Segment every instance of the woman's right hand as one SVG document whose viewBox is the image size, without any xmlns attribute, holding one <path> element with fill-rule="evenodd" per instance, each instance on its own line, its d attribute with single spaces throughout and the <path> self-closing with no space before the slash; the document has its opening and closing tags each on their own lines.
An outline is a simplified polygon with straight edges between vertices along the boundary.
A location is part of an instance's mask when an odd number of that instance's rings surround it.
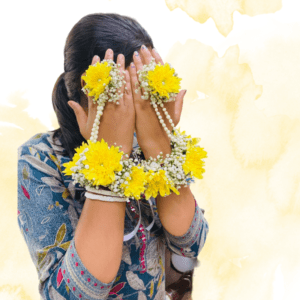
<svg viewBox="0 0 300 300">
<path fill-rule="evenodd" d="M 108 146 L 122 146 L 121 150 L 129 156 L 132 150 L 133 138 L 135 127 L 135 113 L 130 79 L 128 71 L 122 72 L 125 68 L 125 59 L 123 54 L 119 54 L 117 58 L 117 64 L 121 65 L 119 68 L 121 75 L 125 75 L 126 84 L 122 84 L 121 92 L 123 96 L 119 98 L 119 105 L 112 102 L 106 102 L 100 121 L 98 135 L 98 141 L 101 141 L 102 137 L 108 144 Z M 81 135 L 87 140 L 90 139 L 93 125 L 95 119 L 97 114 L 97 106 L 99 105 L 93 103 L 92 98 L 88 95 L 88 112 L 86 113 L 80 104 L 71 100 L 68 103 L 74 111 L 79 127 Z M 105 55 L 105 59 L 113 59 L 113 50 L 108 49 Z M 97 61 L 101 62 L 98 56 L 94 56 L 92 62 L 94 65 Z"/>
</svg>

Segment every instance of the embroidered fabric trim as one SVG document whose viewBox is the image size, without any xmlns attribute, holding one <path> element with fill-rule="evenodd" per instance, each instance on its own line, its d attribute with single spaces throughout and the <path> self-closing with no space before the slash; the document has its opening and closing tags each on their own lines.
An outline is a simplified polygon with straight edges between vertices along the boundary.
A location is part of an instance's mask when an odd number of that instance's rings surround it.
<svg viewBox="0 0 300 300">
<path fill-rule="evenodd" d="M 66 254 L 65 262 L 66 264 L 66 273 L 64 274 L 64 278 L 70 278 L 73 282 L 75 287 L 79 290 L 76 294 L 81 293 L 85 299 L 87 296 L 89 299 L 98 300 L 102 299 L 107 296 L 112 286 L 115 281 L 116 277 L 109 283 L 104 283 L 96 279 L 93 280 L 97 283 L 94 287 L 92 282 L 88 283 L 91 281 L 86 279 L 95 277 L 86 269 L 77 253 L 75 246 L 74 239 L 70 242 L 70 247 L 72 244 L 72 250 L 69 248 Z M 74 266 L 75 266 L 74 262 L 77 262 L 76 267 L 80 269 L 85 269 L 84 275 L 78 276 Z M 75 255 L 71 257 L 71 252 L 74 252 Z M 72 283 L 70 283 L 69 288 L 72 289 Z M 105 288 L 101 288 L 102 285 Z"/>
</svg>

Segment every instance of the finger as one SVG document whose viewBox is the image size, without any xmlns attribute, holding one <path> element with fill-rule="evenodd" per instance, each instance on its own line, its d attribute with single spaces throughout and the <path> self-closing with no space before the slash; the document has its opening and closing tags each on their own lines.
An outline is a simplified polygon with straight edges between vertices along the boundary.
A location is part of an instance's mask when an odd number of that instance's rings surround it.
<svg viewBox="0 0 300 300">
<path fill-rule="evenodd" d="M 125 74 L 126 88 L 123 99 L 124 99 L 124 105 L 127 106 L 132 106 L 132 108 L 134 104 L 133 101 L 133 95 L 132 91 L 130 75 L 127 69 L 125 72 Z"/>
<path fill-rule="evenodd" d="M 155 62 L 158 64 L 159 63 L 162 65 L 164 65 L 164 63 L 161 57 L 158 52 L 157 52 L 155 48 L 154 47 L 151 51 L 152 56 L 155 58 Z"/>
<path fill-rule="evenodd" d="M 121 77 L 123 77 L 122 81 L 126 80 L 125 79 L 124 73 L 125 65 L 125 58 L 123 54 L 119 54 L 117 58 L 117 64 L 120 64 L 120 68 L 119 66 L 118 69 L 120 72 Z M 124 98 L 123 98 L 126 84 L 122 83 L 121 89 L 120 87 L 117 91 L 117 93 L 123 94 L 119 99 L 119 101 L 120 105 L 124 105 Z"/>
<path fill-rule="evenodd" d="M 109 48 L 106 50 L 106 51 L 104 59 L 106 60 L 111 59 L 113 60 L 113 50 Z"/>
<path fill-rule="evenodd" d="M 141 51 L 142 60 L 144 64 L 148 64 L 150 63 L 152 58 L 152 54 L 148 48 L 144 45 L 142 45 L 141 49 L 140 53 Z"/>
<path fill-rule="evenodd" d="M 88 117 L 85 112 L 83 108 L 76 102 L 72 100 L 68 101 L 69 106 L 72 108 L 76 117 L 76 119 L 80 129 L 80 132 L 83 133 L 85 126 L 87 122 Z"/>
<path fill-rule="evenodd" d="M 143 101 L 145 101 L 140 97 L 142 96 L 141 91 L 142 90 L 138 89 L 137 88 L 139 83 L 137 73 L 137 69 L 134 63 L 132 62 L 130 65 L 129 71 L 131 86 L 133 98 L 133 101 L 136 103 L 140 103 Z M 137 89 L 137 93 L 136 92 Z"/>
<path fill-rule="evenodd" d="M 100 57 L 98 55 L 94 55 L 93 59 L 92 60 L 92 65 L 93 65 L 98 61 L 100 61 Z"/>
<path fill-rule="evenodd" d="M 140 98 L 143 93 L 144 95 L 144 89 L 139 90 L 138 94 L 135 94 L 135 90 L 139 85 L 139 81 L 137 71 L 142 70 L 143 66 L 143 62 L 140 55 L 138 51 L 135 51 L 133 55 L 133 60 L 135 68 L 134 70 L 131 64 L 130 70 L 133 71 L 135 71 L 136 75 L 134 74 L 133 74 L 135 79 L 136 76 L 135 85 L 136 86 L 132 86 L 133 91 L 135 96 L 137 95 Z M 134 100 L 138 100 L 137 98 L 138 97 L 134 97 Z M 131 73 L 130 71 L 130 75 L 131 77 Z M 141 99 L 140 100 L 144 100 L 142 99 Z"/>
<path fill-rule="evenodd" d="M 138 51 L 134 51 L 133 57 L 133 61 L 136 68 L 136 71 L 141 70 L 143 67 L 143 62 L 141 58 L 140 53 Z"/>
</svg>

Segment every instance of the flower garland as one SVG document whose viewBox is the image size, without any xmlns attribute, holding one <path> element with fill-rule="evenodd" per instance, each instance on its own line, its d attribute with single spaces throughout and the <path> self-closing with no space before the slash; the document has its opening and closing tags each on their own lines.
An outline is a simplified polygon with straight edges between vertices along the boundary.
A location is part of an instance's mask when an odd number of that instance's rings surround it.
<svg viewBox="0 0 300 300">
<path fill-rule="evenodd" d="M 88 96 L 93 97 L 93 102 L 98 104 L 97 109 L 97 115 L 94 122 L 90 140 L 75 149 L 75 154 L 70 162 L 63 164 L 65 168 L 63 172 L 67 175 L 72 175 L 72 179 L 89 190 L 97 191 L 102 186 L 106 186 L 117 195 L 124 197 L 129 203 L 129 198 L 139 200 L 143 198 L 148 199 L 158 195 L 165 196 L 173 192 L 179 194 L 178 190 L 182 185 L 187 186 L 188 181 L 192 181 L 195 177 L 201 179 L 205 168 L 202 159 L 206 157 L 206 151 L 198 145 L 200 138 L 193 138 L 176 129 L 171 118 L 163 104 L 164 102 L 175 101 L 175 96 L 179 91 L 181 78 L 177 76 L 174 69 L 167 63 L 163 65 L 155 63 L 153 57 L 151 62 L 138 71 L 140 84 L 139 88 L 144 87 L 144 93 L 142 97 L 145 101 L 149 98 L 161 124 L 170 138 L 172 151 L 164 159 L 162 151 L 156 158 L 151 158 L 138 163 L 137 159 L 128 158 L 125 154 L 126 159 L 122 159 L 125 153 L 119 149 L 123 146 L 109 146 L 104 140 L 98 141 L 98 130 L 101 116 L 106 102 L 113 102 L 119 105 L 118 100 L 124 95 L 116 92 L 125 81 L 118 68 L 119 64 L 115 64 L 113 60 L 104 60 L 91 65 L 86 72 L 86 76 L 81 77 L 87 83 L 82 89 Z M 170 132 L 158 110 L 158 105 L 161 107 L 172 127 Z M 138 148 L 135 153 L 141 154 L 142 150 Z"/>
</svg>

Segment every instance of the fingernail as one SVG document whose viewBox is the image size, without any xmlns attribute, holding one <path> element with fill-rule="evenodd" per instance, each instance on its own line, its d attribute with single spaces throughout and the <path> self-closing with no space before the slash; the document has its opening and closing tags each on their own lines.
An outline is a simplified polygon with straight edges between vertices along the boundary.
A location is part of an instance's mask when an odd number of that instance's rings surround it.
<svg viewBox="0 0 300 300">
<path fill-rule="evenodd" d="M 153 48 L 153 51 L 157 53 L 158 53 L 157 49 L 155 48 Z"/>
<path fill-rule="evenodd" d="M 146 49 L 148 48 L 144 45 L 142 45 L 142 49 Z"/>
<path fill-rule="evenodd" d="M 185 96 L 185 95 L 187 91 L 188 90 L 184 90 L 184 92 L 183 96 Z"/>
<path fill-rule="evenodd" d="M 134 54 L 135 56 L 139 56 L 139 53 L 136 51 L 134 51 Z"/>
<path fill-rule="evenodd" d="M 134 68 L 135 66 L 133 62 L 131 62 L 131 67 Z"/>
</svg>

